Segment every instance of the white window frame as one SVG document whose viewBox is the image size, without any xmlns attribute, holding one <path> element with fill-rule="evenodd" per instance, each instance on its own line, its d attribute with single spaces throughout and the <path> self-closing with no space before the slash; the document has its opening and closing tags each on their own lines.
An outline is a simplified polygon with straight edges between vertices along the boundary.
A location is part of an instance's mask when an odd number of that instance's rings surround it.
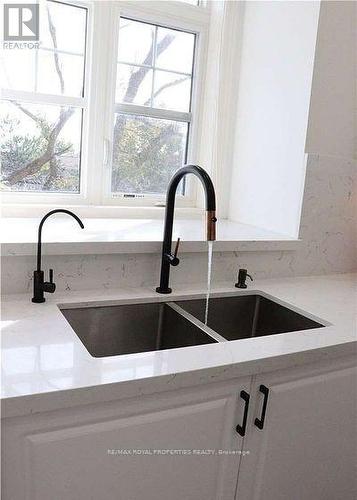
<svg viewBox="0 0 357 500">
<path fill-rule="evenodd" d="M 188 163 L 199 163 L 200 141 L 204 92 L 205 66 L 207 51 L 210 15 L 209 3 L 201 1 L 199 6 L 176 1 L 165 2 L 157 1 L 115 1 L 117 2 L 74 0 L 60 0 L 62 3 L 87 8 L 87 24 L 85 66 L 84 97 L 78 98 L 11 90 L 2 90 L 2 97 L 15 99 L 20 101 L 53 104 L 64 103 L 83 108 L 83 122 L 82 135 L 80 193 L 1 192 L 3 206 L 34 205 L 112 207 L 151 207 L 164 203 L 165 195 L 147 195 L 133 199 L 112 197 L 110 190 L 111 168 L 111 150 L 115 104 L 115 94 L 118 34 L 120 16 L 193 33 L 196 35 L 195 60 L 192 82 L 191 112 L 187 157 Z M 197 204 L 196 183 L 188 176 L 185 196 L 178 196 L 178 206 L 195 208 Z M 159 110 L 161 118 L 167 116 L 167 110 Z M 16 210 L 17 217 L 22 211 Z M 121 104 L 122 109 L 127 105 Z M 140 216 L 140 211 L 135 212 Z"/>
<path fill-rule="evenodd" d="M 1 99 L 6 100 L 13 100 L 26 103 L 57 105 L 67 105 L 82 109 L 82 132 L 80 150 L 80 180 L 79 193 L 43 193 L 39 191 L 25 192 L 27 191 L 5 191 L 1 192 L 1 201 L 5 204 L 22 204 L 26 205 L 39 204 L 49 204 L 53 205 L 58 204 L 84 204 L 88 201 L 87 191 L 88 193 L 87 184 L 89 167 L 88 162 L 89 124 L 88 113 L 90 77 L 91 69 L 91 61 L 92 17 L 92 2 L 88 2 L 79 0 L 58 0 L 62 3 L 87 9 L 86 38 L 86 44 L 84 58 L 84 88 L 83 97 L 74 97 L 43 93 L 5 89 L 1 89 Z M 44 10 L 45 6 L 45 0 L 40 0 L 40 9 Z"/>
<path fill-rule="evenodd" d="M 174 118 L 189 122 L 189 127 L 187 151 L 187 163 L 198 163 L 199 149 L 199 140 L 200 114 L 202 95 L 209 23 L 209 13 L 207 5 L 194 6 L 180 2 L 134 2 L 120 1 L 113 5 L 112 18 L 116 24 L 113 30 L 116 36 L 113 46 L 114 53 L 110 56 L 111 71 L 110 72 L 112 80 L 108 86 L 111 90 L 107 97 L 107 125 L 104 139 L 107 159 L 105 165 L 103 183 L 103 204 L 109 206 L 115 205 L 130 207 L 163 205 L 165 200 L 165 194 L 143 194 L 133 198 L 125 198 L 121 196 L 112 196 L 111 189 L 113 126 L 114 112 L 119 111 L 140 115 L 151 116 L 158 118 Z M 120 16 L 122 17 L 196 34 L 191 97 L 191 111 L 186 113 L 170 111 L 163 109 L 146 108 L 130 104 L 115 104 L 115 93 L 117 62 L 118 37 Z M 177 195 L 177 205 L 183 207 L 195 207 L 197 199 L 196 184 L 188 177 L 186 183 L 185 196 Z"/>
</svg>

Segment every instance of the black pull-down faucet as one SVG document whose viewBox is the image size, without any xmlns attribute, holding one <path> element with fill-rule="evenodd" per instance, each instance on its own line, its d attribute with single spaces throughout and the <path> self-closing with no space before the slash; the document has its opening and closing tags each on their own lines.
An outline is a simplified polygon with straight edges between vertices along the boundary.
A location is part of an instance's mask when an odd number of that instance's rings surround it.
<svg viewBox="0 0 357 500">
<path fill-rule="evenodd" d="M 206 237 L 207 241 L 214 241 L 216 238 L 215 224 L 217 220 L 215 214 L 216 207 L 215 198 L 215 190 L 211 179 L 206 171 L 198 165 L 186 165 L 175 172 L 171 179 L 167 190 L 165 219 L 164 228 L 164 234 L 162 251 L 160 286 L 156 288 L 157 293 L 168 294 L 173 290 L 168 286 L 169 284 L 170 265 L 175 266 L 179 264 L 179 259 L 177 258 L 178 242 L 173 256 L 171 252 L 173 224 L 175 201 L 175 197 L 178 184 L 185 175 L 191 173 L 198 177 L 202 183 L 205 190 L 207 232 Z"/>
<path fill-rule="evenodd" d="M 56 209 L 47 213 L 42 219 L 39 225 L 38 232 L 37 255 L 37 268 L 34 272 L 33 276 L 34 286 L 34 294 L 31 302 L 37 303 L 41 303 L 45 302 L 44 292 L 51 293 L 55 293 L 56 286 L 53 280 L 53 271 L 51 268 L 49 271 L 49 282 L 44 282 L 44 272 L 41 268 L 42 246 L 42 228 L 45 221 L 48 217 L 56 213 L 64 213 L 69 215 L 73 217 L 78 223 L 83 230 L 84 226 L 82 222 L 77 215 L 70 211 L 65 209 Z"/>
</svg>

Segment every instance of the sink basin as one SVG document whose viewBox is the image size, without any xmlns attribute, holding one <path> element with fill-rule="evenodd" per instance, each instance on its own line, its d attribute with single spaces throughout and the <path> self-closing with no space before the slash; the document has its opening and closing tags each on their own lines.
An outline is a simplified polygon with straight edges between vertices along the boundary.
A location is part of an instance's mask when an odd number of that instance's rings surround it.
<svg viewBox="0 0 357 500">
<path fill-rule="evenodd" d="M 323 325 L 309 318 L 271 300 L 261 295 L 245 295 L 215 298 L 210 298 L 209 305 L 208 326 L 217 333 L 228 340 L 234 340 L 252 337 L 256 337 L 323 327 Z M 185 300 L 177 302 L 177 304 L 202 322 L 204 321 L 205 307 L 206 303 L 205 299 L 195 299 L 193 300 Z"/>
<path fill-rule="evenodd" d="M 162 303 L 143 303 L 139 304 L 108 306 L 72 308 L 61 308 L 61 311 L 90 354 L 95 357 L 101 357 L 191 346 L 213 343 L 217 341 L 207 333 L 199 326 L 175 310 L 175 306 Z"/>
<path fill-rule="evenodd" d="M 204 298 L 183 300 L 165 303 L 144 303 L 109 306 L 82 307 L 62 306 L 61 311 L 92 357 L 102 357 L 192 346 L 255 337 L 319 328 L 326 326 L 312 319 L 260 294 L 244 294 L 232 296 L 211 297 L 209 301 L 208 325 L 203 325 L 206 303 Z"/>
</svg>

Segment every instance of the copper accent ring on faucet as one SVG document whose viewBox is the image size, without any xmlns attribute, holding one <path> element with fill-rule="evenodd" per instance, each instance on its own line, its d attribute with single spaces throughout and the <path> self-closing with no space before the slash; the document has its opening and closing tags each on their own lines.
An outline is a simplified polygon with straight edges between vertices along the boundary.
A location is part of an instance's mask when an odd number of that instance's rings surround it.
<svg viewBox="0 0 357 500">
<path fill-rule="evenodd" d="M 215 211 L 213 210 L 207 210 L 206 213 L 207 234 L 207 241 L 215 241 L 216 239 L 216 224 L 217 220 Z"/>
</svg>

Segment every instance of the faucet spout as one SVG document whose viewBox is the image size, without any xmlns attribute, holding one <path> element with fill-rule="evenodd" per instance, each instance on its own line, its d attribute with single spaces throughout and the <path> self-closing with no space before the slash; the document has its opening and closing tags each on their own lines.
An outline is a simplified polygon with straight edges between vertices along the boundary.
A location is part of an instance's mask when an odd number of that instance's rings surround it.
<svg viewBox="0 0 357 500">
<path fill-rule="evenodd" d="M 54 270 L 50 269 L 49 273 L 50 281 L 45 283 L 44 277 L 44 273 L 41 268 L 42 250 L 42 231 L 43 225 L 47 218 L 54 214 L 59 213 L 63 213 L 68 215 L 74 218 L 83 230 L 84 226 L 81 220 L 77 215 L 70 211 L 66 209 L 56 209 L 47 213 L 42 219 L 39 225 L 38 232 L 37 255 L 37 267 L 33 274 L 33 278 L 34 294 L 31 302 L 37 303 L 41 303 L 45 302 L 44 292 L 54 293 L 56 289 L 56 286 L 53 280 L 53 271 Z"/>
<path fill-rule="evenodd" d="M 63 213 L 68 215 L 74 218 L 78 223 L 82 230 L 84 226 L 82 222 L 78 216 L 72 212 L 66 209 L 56 209 L 49 212 L 44 216 L 40 222 L 38 230 L 37 256 L 37 271 L 41 270 L 42 247 L 42 231 L 43 225 L 47 218 L 54 214 L 59 213 Z"/>
<path fill-rule="evenodd" d="M 177 262 L 177 259 L 173 261 L 171 253 L 172 237 L 174 213 L 176 191 L 179 183 L 184 176 L 191 173 L 197 176 L 201 181 L 205 191 L 206 217 L 207 228 L 206 229 L 206 235 L 207 241 L 214 241 L 216 238 L 216 217 L 215 212 L 216 208 L 215 191 L 211 178 L 205 170 L 199 166 L 195 165 L 186 165 L 174 173 L 171 179 L 167 190 L 163 245 L 162 246 L 162 258 L 161 265 L 160 286 L 156 288 L 157 293 L 167 294 L 172 292 L 169 283 L 170 265 L 173 265 L 172 262 Z"/>
</svg>

